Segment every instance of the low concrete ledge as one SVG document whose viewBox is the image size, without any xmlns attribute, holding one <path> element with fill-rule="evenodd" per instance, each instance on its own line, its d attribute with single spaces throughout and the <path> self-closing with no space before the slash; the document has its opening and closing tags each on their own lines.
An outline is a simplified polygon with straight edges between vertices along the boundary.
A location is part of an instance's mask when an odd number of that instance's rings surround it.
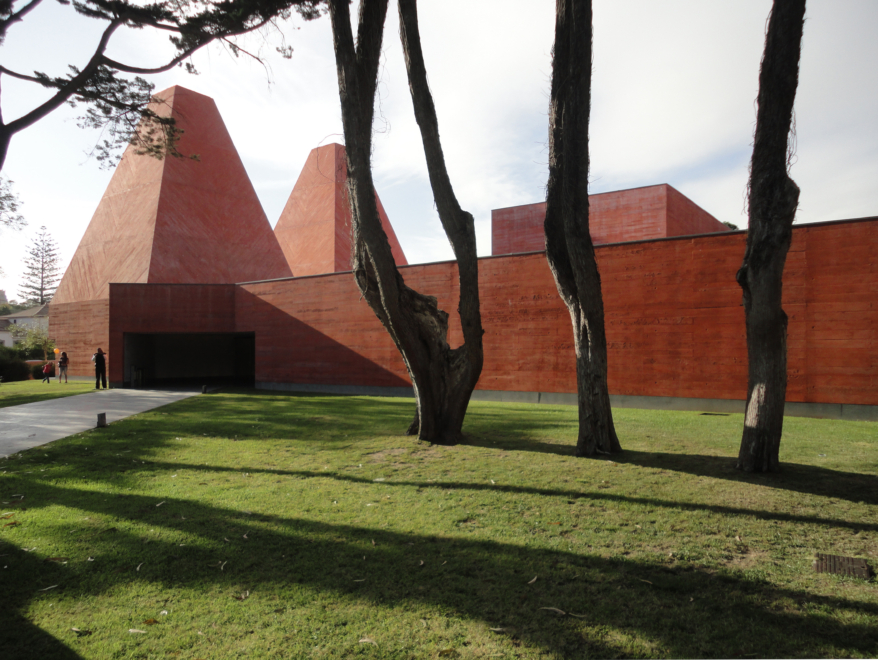
<svg viewBox="0 0 878 660">
<path fill-rule="evenodd" d="M 744 414 L 746 401 L 741 400 L 671 397 L 659 397 L 624 395 L 611 395 L 611 405 L 616 408 L 626 408 Z M 852 421 L 878 421 L 878 406 L 848 404 L 787 402 L 785 408 L 785 416 L 836 419 Z M 257 382 L 256 389 L 348 395 L 358 395 L 413 398 L 413 388 L 343 385 L 328 385 Z M 577 405 L 577 395 L 573 393 L 554 393 L 519 391 L 474 390 L 472 397 L 473 401 L 558 405 Z"/>
</svg>

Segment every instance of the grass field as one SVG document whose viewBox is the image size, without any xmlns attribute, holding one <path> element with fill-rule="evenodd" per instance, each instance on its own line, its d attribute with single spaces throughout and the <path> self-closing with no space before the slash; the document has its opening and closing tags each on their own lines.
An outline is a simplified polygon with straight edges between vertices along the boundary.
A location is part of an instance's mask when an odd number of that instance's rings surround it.
<svg viewBox="0 0 878 660">
<path fill-rule="evenodd" d="M 247 391 L 196 397 L 11 457 L 0 465 L 0 655 L 5 658 L 312 658 L 863 657 L 878 656 L 878 583 L 813 572 L 815 552 L 864 557 L 878 569 L 878 424 L 788 418 L 781 448 L 784 473 L 750 477 L 733 470 L 743 416 L 616 409 L 616 424 L 625 453 L 610 459 L 590 460 L 572 457 L 577 412 L 571 407 L 473 403 L 466 421 L 467 443 L 453 448 L 427 446 L 401 435 L 413 413 L 412 400 L 284 395 Z"/>
<path fill-rule="evenodd" d="M 0 408 L 18 405 L 79 394 L 95 390 L 92 380 L 78 381 L 70 380 L 66 383 L 59 383 L 57 379 L 53 377 L 50 383 L 45 383 L 37 380 L 19 381 L 0 384 Z"/>
</svg>

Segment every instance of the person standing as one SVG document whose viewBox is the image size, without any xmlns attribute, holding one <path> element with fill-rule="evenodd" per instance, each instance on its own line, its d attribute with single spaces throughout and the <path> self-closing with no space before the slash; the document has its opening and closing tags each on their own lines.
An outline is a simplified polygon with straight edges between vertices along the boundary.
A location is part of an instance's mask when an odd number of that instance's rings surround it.
<svg viewBox="0 0 878 660">
<path fill-rule="evenodd" d="M 67 376 L 68 371 L 69 359 L 66 352 L 62 352 L 58 364 L 59 368 L 58 375 L 58 380 L 59 384 L 63 375 L 65 385 L 68 381 Z"/>
<path fill-rule="evenodd" d="M 101 389 L 101 385 L 107 390 L 106 361 L 105 354 L 99 346 L 97 352 L 93 355 L 92 360 L 95 365 L 96 389 Z"/>
</svg>

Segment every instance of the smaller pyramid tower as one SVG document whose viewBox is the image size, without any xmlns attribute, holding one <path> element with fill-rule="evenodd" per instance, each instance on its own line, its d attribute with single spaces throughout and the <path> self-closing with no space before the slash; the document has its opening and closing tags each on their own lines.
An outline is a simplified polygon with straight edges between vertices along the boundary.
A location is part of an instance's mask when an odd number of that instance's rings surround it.
<svg viewBox="0 0 878 660">
<path fill-rule="evenodd" d="M 56 304 L 109 298 L 109 283 L 231 283 L 287 277 L 292 274 L 213 99 L 176 85 L 158 94 L 153 109 L 159 114 L 173 116 L 183 133 L 176 148 L 185 155 L 197 155 L 199 159 L 166 157 L 162 160 L 135 153 L 135 148 L 129 145 L 81 241 L 52 301 Z"/>
<path fill-rule="evenodd" d="M 330 144 L 312 150 L 275 228 L 275 234 L 290 267 L 297 276 L 321 274 L 347 271 L 351 269 L 351 213 L 347 195 L 346 180 L 347 176 L 345 147 L 338 144 Z M 407 265 L 407 260 L 381 202 L 376 193 L 376 199 L 382 226 L 387 236 L 397 266 Z"/>
</svg>

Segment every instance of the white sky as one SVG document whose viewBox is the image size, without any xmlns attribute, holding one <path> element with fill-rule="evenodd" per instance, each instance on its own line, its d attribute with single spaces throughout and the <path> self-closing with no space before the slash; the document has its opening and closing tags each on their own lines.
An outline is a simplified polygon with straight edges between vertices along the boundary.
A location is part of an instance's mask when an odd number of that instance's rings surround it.
<svg viewBox="0 0 878 660">
<path fill-rule="evenodd" d="M 755 115 L 758 70 L 770 0 L 594 0 L 595 47 L 591 131 L 592 193 L 668 182 L 718 218 L 745 226 L 744 196 Z M 421 0 L 420 13 L 423 45 L 450 174 L 461 205 L 475 216 L 480 254 L 490 254 L 490 209 L 543 201 L 547 172 L 547 113 L 554 21 L 552 0 Z M 797 146 L 792 175 L 802 189 L 797 223 L 878 215 L 878 38 L 878 3 L 873 0 L 811 0 L 808 7 L 796 108 Z M 178 83 L 214 98 L 272 225 L 276 222 L 311 148 L 334 141 L 343 142 L 329 17 L 286 29 L 286 39 L 296 49 L 290 62 L 273 55 L 273 45 L 262 46 L 270 65 L 270 83 L 261 65 L 211 46 L 194 58 L 199 77 L 177 71 L 152 77 L 157 91 Z M 75 111 L 65 108 L 13 138 L 3 175 L 13 180 L 29 225 L 24 231 L 0 233 L 0 289 L 18 299 L 21 258 L 30 240 L 43 224 L 60 245 L 65 269 L 111 177 L 87 156 L 98 135 L 76 128 Z M 392 1 L 386 29 L 374 152 L 375 185 L 411 264 L 452 258 L 434 209 L 419 135 L 414 122 L 398 37 L 398 18 Z M 48 0 L 12 29 L 0 51 L 0 62 L 10 69 L 62 75 L 68 64 L 84 64 L 99 32 L 99 23 L 76 17 L 72 9 Z M 108 54 L 135 66 L 160 64 L 166 36 L 118 33 Z M 45 92 L 3 76 L 3 117 L 10 122 L 47 97 Z M 257 50 L 262 42 L 252 39 L 244 45 Z"/>
</svg>

